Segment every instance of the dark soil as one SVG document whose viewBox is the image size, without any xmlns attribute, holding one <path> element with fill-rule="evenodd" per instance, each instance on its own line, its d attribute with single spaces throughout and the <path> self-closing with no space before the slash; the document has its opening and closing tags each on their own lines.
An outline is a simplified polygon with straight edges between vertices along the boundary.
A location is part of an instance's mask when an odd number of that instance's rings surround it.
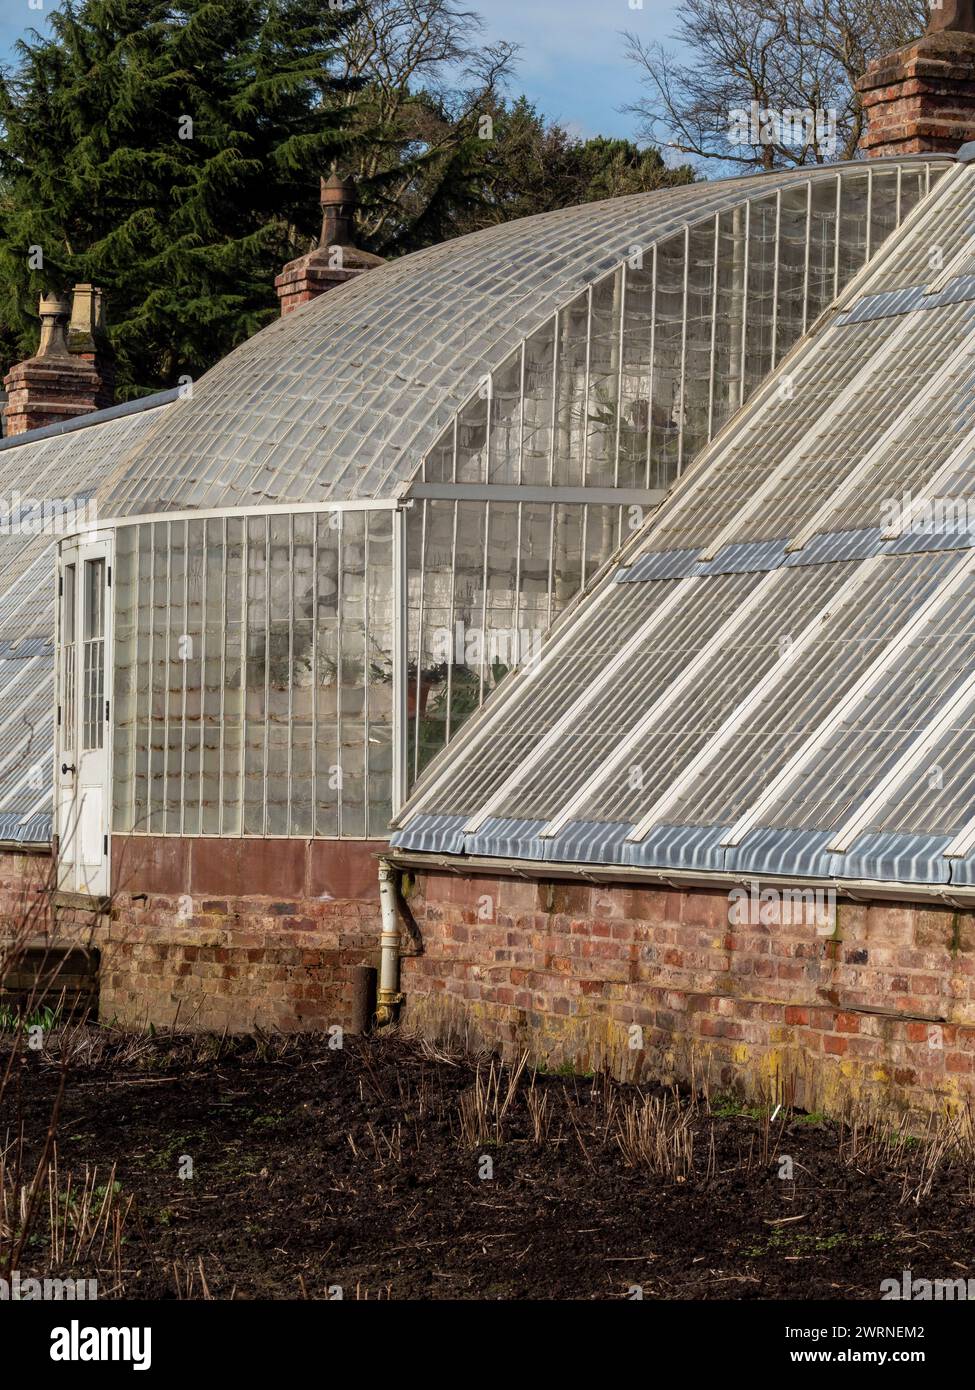
<svg viewBox="0 0 975 1390">
<path fill-rule="evenodd" d="M 918 1195 L 938 1146 L 914 1140 L 894 1144 L 882 1158 L 835 1125 L 794 1113 L 744 1113 L 727 1100 L 693 1103 L 693 1159 L 690 1172 L 655 1172 L 645 1159 L 630 1167 L 618 1142 L 619 1117 L 639 1094 L 600 1078 L 523 1074 L 498 1134 L 495 1120 L 509 1081 L 480 1110 L 491 1134 L 473 1142 L 475 1061 L 435 1056 L 404 1040 L 354 1041 L 332 1051 L 327 1039 L 245 1040 L 158 1038 L 130 1042 L 100 1038 L 83 1046 L 68 1080 L 57 1132 L 60 1176 L 97 1164 L 101 1181 L 115 1163 L 123 1198 L 135 1194 L 122 1247 L 122 1295 L 128 1298 L 204 1297 L 203 1281 L 214 1298 L 344 1298 L 441 1299 L 620 1299 L 642 1289 L 644 1299 L 878 1298 L 882 1278 L 975 1278 L 975 1221 L 970 1162 L 941 1159 L 928 1195 Z M 17 1058 L 0 1110 L 0 1137 L 8 1145 L 22 1122 L 29 1152 L 37 1154 L 60 1081 L 55 1046 Z M 47 1242 L 43 1227 L 28 1247 L 21 1273 L 43 1273 Z M 784 1155 L 792 1159 L 794 1181 L 781 1178 Z M 192 1159 L 193 1178 L 178 1176 L 185 1155 Z M 490 1082 L 490 1062 L 480 1061 L 480 1085 Z"/>
</svg>

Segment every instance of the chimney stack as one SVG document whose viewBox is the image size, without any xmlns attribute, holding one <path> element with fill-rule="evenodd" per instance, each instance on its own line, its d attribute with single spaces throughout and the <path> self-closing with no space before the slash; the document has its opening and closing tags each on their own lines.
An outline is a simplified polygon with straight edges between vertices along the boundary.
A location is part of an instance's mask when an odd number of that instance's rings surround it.
<svg viewBox="0 0 975 1390">
<path fill-rule="evenodd" d="M 105 333 L 102 291 L 90 285 L 77 285 L 71 301 L 57 294 L 42 295 L 39 307 L 41 323 L 39 347 L 34 356 L 12 367 L 4 380 L 8 400 L 3 410 L 5 435 L 14 435 L 69 419 L 112 405 L 114 389 L 114 368 Z"/>
<path fill-rule="evenodd" d="M 287 264 L 275 280 L 275 287 L 280 300 L 282 317 L 335 286 L 351 279 L 383 263 L 381 258 L 355 248 L 353 241 L 357 196 L 353 179 L 343 179 L 334 171 L 329 178 L 321 180 L 322 230 L 318 247 L 306 255 Z"/>
<path fill-rule="evenodd" d="M 71 316 L 67 334 L 68 348 L 71 354 L 93 368 L 98 374 L 101 384 L 96 409 L 106 408 L 114 402 L 115 364 L 105 325 L 104 293 L 101 288 L 88 284 L 79 284 L 74 287 Z"/>
<path fill-rule="evenodd" d="M 975 0 L 946 0 L 932 11 L 926 32 L 918 40 L 890 54 L 872 61 L 857 85 L 866 121 L 860 149 L 872 156 L 918 153 L 954 153 L 960 145 L 975 138 Z"/>
</svg>

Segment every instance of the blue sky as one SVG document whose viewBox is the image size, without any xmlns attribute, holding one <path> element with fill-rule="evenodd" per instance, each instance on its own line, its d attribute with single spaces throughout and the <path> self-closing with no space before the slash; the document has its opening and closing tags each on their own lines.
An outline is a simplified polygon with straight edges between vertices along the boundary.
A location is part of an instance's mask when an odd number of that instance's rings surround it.
<svg viewBox="0 0 975 1390">
<path fill-rule="evenodd" d="M 558 118 L 579 135 L 601 134 L 627 136 L 633 134 L 634 120 L 617 109 L 639 93 L 635 72 L 622 58 L 620 31 L 629 28 L 649 38 L 666 39 L 672 29 L 676 0 L 642 0 L 642 8 L 631 8 L 631 0 L 467 0 L 486 18 L 488 37 L 509 39 L 522 45 L 518 74 L 511 91 L 524 91 L 548 117 Z M 31 8 L 30 0 L 0 0 L 0 62 L 9 61 L 13 41 L 29 27 L 43 28 L 44 15 L 54 7 L 54 0 L 33 0 L 44 8 Z"/>
<path fill-rule="evenodd" d="M 640 89 L 635 70 L 622 57 L 621 30 L 631 30 L 646 39 L 667 40 L 674 27 L 675 0 L 643 0 L 642 8 L 630 8 L 630 0 L 479 0 L 472 0 L 472 8 L 479 8 L 487 23 L 490 37 L 509 39 L 522 45 L 518 74 L 511 90 L 522 89 L 546 115 L 558 119 L 582 136 L 597 134 L 633 136 L 634 118 L 620 113 L 618 107 L 638 97 Z"/>
<path fill-rule="evenodd" d="M 0 61 L 5 63 L 9 61 L 13 44 L 25 31 L 31 28 L 43 30 L 45 14 L 53 8 L 53 0 L 43 0 L 43 8 L 31 8 L 28 0 L 0 0 Z"/>
</svg>

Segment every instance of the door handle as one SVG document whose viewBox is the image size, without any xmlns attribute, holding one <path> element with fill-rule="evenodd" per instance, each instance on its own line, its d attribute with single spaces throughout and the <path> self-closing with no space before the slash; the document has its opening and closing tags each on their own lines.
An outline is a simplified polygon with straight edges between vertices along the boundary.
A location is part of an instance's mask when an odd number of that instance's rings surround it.
<svg viewBox="0 0 975 1390">
<path fill-rule="evenodd" d="M 68 765 L 62 762 L 61 769 L 62 776 L 69 773 L 74 774 L 76 773 L 76 765 Z"/>
</svg>

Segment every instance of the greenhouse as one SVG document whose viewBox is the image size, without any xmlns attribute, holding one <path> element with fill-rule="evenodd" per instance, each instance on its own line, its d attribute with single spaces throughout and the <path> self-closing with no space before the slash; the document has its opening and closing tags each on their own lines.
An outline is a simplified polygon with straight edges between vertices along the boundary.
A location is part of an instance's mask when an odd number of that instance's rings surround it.
<svg viewBox="0 0 975 1390">
<path fill-rule="evenodd" d="M 0 442 L 4 496 L 60 499 L 81 515 L 85 529 L 24 522 L 0 537 L 5 597 L 0 828 L 7 844 L 51 842 L 53 767 L 64 886 L 108 892 L 111 835 L 380 839 L 422 770 L 510 669 L 536 659 L 549 626 L 659 503 L 689 464 L 952 165 L 948 157 L 890 159 L 694 185 L 574 208 L 475 234 L 375 269 L 263 330 L 189 388 Z M 60 669 L 54 694 L 51 529 L 59 542 Z"/>
<path fill-rule="evenodd" d="M 381 840 L 418 775 L 511 668 L 536 661 L 547 629 L 663 499 L 672 485 L 952 165 L 947 157 L 908 157 L 699 184 L 577 207 L 481 232 L 374 269 L 263 330 L 176 397 L 90 417 L 49 438 L 9 440 L 0 455 L 11 476 L 47 465 L 91 497 L 98 521 L 59 545 L 59 695 L 53 700 L 49 658 L 40 653 L 13 699 L 50 703 L 56 721 L 55 796 L 62 887 L 107 894 L 111 837 L 241 837 Z M 9 841 L 42 836 L 49 787 L 19 785 L 20 764 L 2 803 Z M 33 591 L 39 639 L 45 634 L 43 589 Z"/>
<path fill-rule="evenodd" d="M 354 183 L 323 178 L 321 241 L 273 275 L 281 316 L 176 390 L 118 405 L 101 287 L 82 284 L 43 296 L 38 351 L 6 373 L 0 472 L 0 917 L 72 967 L 88 1007 L 118 1026 L 363 1032 L 401 1019 L 428 1038 L 541 1059 L 548 1068 L 695 1081 L 701 1056 L 725 1084 L 778 1095 L 782 1076 L 810 1075 L 809 1108 L 846 1079 L 911 1105 L 963 1099 L 975 1074 L 975 721 L 973 391 L 975 384 L 975 143 L 963 143 L 954 88 L 927 92 L 919 115 L 913 57 L 872 71 L 863 101 L 870 158 L 688 183 L 513 220 L 387 262 L 354 246 Z"/>
</svg>

